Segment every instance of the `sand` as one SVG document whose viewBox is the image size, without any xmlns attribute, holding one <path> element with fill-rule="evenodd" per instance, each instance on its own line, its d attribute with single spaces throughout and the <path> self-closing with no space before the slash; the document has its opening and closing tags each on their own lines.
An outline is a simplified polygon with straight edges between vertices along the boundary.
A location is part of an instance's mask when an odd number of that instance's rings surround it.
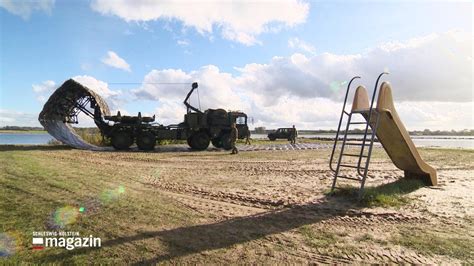
<svg viewBox="0 0 474 266">
<path fill-rule="evenodd" d="M 153 233 L 133 232 L 130 237 L 123 236 L 128 246 L 136 239 L 166 243 L 166 251 L 154 251 L 153 256 L 129 261 L 143 263 L 166 262 L 208 263 L 278 263 L 393 263 L 428 264 L 458 264 L 463 262 L 460 258 L 439 252 L 424 251 L 423 247 L 407 245 L 393 240 L 407 232 L 412 236 L 430 234 L 441 240 L 454 237 L 473 243 L 474 179 L 473 151 L 426 149 L 421 150 L 422 156 L 438 170 L 440 185 L 433 187 L 423 187 L 404 195 L 410 201 L 401 207 L 363 207 L 352 196 L 327 196 L 333 176 L 328 166 L 330 150 L 326 144 L 304 150 L 266 150 L 246 151 L 241 145 L 242 151 L 239 155 L 231 155 L 226 151 L 213 150 L 202 152 L 191 152 L 178 146 L 150 153 L 136 151 L 126 152 L 66 150 L 46 150 L 41 153 L 49 159 L 68 166 L 68 162 L 115 170 L 119 174 L 121 169 L 133 169 L 133 182 L 138 181 L 138 189 L 151 189 L 174 204 L 200 218 L 194 225 L 185 227 L 149 228 Z M 376 147 L 370 168 L 367 186 L 374 187 L 395 182 L 403 177 L 403 173 L 394 166 L 380 147 Z M 471 253 L 466 261 L 473 263 Z M 347 182 L 352 186 L 357 186 L 357 182 Z M 110 240 L 114 246 L 117 241 Z"/>
</svg>

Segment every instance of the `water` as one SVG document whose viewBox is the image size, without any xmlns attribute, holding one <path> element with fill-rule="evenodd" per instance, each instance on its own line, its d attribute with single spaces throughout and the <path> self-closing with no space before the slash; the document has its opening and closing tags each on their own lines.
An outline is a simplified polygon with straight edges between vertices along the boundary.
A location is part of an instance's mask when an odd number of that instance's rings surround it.
<svg viewBox="0 0 474 266">
<path fill-rule="evenodd" d="M 414 143 L 418 146 L 440 147 L 455 148 L 461 148 L 474 149 L 474 136 L 412 136 Z"/>
<path fill-rule="evenodd" d="M 410 136 L 417 147 L 431 147 L 454 148 L 459 148 L 474 149 L 474 136 Z M 302 138 L 323 138 L 334 139 L 336 134 L 315 134 L 301 135 L 301 134 L 297 137 Z M 252 134 L 252 138 L 257 139 L 268 139 L 266 134 Z M 353 138 L 362 138 L 364 135 L 349 135 Z"/>
<path fill-rule="evenodd" d="M 474 149 L 474 136 L 411 136 L 416 146 L 421 147 L 432 147 L 455 148 L 461 148 Z M 55 138 L 46 133 L 0 133 L 0 145 L 11 144 L 9 145 L 16 144 L 41 145 L 47 144 L 51 140 Z M 316 134 L 312 135 L 301 135 L 298 137 L 305 138 L 334 138 L 336 134 Z M 252 134 L 252 138 L 257 139 L 267 139 L 267 134 Z M 354 138 L 361 138 L 363 135 L 350 135 Z"/>
<path fill-rule="evenodd" d="M 47 144 L 49 140 L 55 139 L 47 133 L 0 133 L 0 145 L 11 144 L 23 144 L 36 145 Z"/>
</svg>

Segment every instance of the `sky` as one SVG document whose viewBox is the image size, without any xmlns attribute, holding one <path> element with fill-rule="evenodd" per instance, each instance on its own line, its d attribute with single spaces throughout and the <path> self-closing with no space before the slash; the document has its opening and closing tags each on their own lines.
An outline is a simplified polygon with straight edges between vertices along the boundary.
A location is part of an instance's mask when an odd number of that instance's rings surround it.
<svg viewBox="0 0 474 266">
<path fill-rule="evenodd" d="M 38 126 L 37 117 L 47 99 L 66 80 L 73 78 L 99 93 L 105 98 L 113 111 L 120 110 L 122 114 L 156 114 L 158 123 L 173 124 L 182 122 L 185 109 L 182 102 L 193 81 L 199 82 L 200 108 L 220 108 L 245 111 L 251 118 L 250 127 L 263 126 L 273 128 L 295 125 L 301 129 L 333 129 L 337 127 L 346 81 L 359 74 L 363 78 L 354 85 L 363 85 L 372 91 L 377 74 L 385 70 L 391 73 L 383 79 L 391 83 L 397 109 L 408 130 L 452 130 L 473 129 L 473 63 L 472 1 L 307 1 L 303 0 L 201 1 L 170 0 L 166 1 L 96 0 L 87 1 L 71 0 L 0 0 L 0 125 Z M 81 117 L 81 126 L 92 125 L 91 121 Z M 154 83 L 185 83 L 172 85 Z M 198 106 L 196 94 L 192 101 Z"/>
</svg>

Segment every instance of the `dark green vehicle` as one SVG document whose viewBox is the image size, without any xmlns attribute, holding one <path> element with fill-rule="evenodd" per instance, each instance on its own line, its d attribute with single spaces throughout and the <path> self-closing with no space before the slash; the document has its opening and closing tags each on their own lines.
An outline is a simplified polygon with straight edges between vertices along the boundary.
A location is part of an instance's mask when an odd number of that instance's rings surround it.
<svg viewBox="0 0 474 266">
<path fill-rule="evenodd" d="M 291 139 L 291 134 L 294 129 L 292 128 L 279 128 L 274 132 L 272 132 L 268 134 L 268 136 L 269 140 L 274 141 L 277 139 L 287 139 L 289 142 Z"/>
<path fill-rule="evenodd" d="M 203 111 L 193 106 L 189 103 L 189 99 L 194 90 L 198 88 L 198 84 L 193 82 L 192 87 L 185 99 L 184 103 L 187 108 L 187 112 L 182 123 L 164 126 L 155 122 L 155 116 L 151 117 L 143 116 L 139 112 L 138 116 L 122 116 L 119 111 L 116 115 L 102 117 L 99 109 L 95 108 L 96 104 L 90 101 L 92 109 L 94 107 L 94 113 L 88 111 L 82 104 L 75 106 L 94 119 L 104 137 L 110 139 L 113 147 L 118 150 L 126 150 L 135 143 L 140 150 L 153 150 L 157 141 L 164 140 L 186 140 L 189 146 L 195 150 L 206 150 L 211 142 L 216 148 L 222 148 L 227 150 L 231 149 L 230 133 L 232 123 L 236 123 L 239 134 L 239 139 L 245 138 L 249 129 L 247 125 L 247 116 L 245 113 L 236 111 L 227 111 L 223 109 L 210 109 Z"/>
</svg>

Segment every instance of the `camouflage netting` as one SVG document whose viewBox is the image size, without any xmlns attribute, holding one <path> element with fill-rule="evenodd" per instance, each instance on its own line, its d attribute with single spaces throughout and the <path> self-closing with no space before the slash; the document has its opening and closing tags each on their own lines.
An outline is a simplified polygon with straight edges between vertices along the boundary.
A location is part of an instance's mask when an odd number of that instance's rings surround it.
<svg viewBox="0 0 474 266">
<path fill-rule="evenodd" d="M 110 115 L 109 107 L 105 101 L 95 92 L 72 79 L 69 79 L 63 84 L 53 93 L 45 104 L 38 118 L 39 121 L 48 133 L 58 140 L 65 144 L 69 145 L 75 148 L 81 149 L 100 150 L 105 148 L 96 146 L 86 142 L 78 135 L 70 124 L 65 122 L 70 113 L 74 110 L 74 106 L 76 102 L 88 96 L 92 96 L 95 100 L 100 109 L 102 115 Z"/>
</svg>

